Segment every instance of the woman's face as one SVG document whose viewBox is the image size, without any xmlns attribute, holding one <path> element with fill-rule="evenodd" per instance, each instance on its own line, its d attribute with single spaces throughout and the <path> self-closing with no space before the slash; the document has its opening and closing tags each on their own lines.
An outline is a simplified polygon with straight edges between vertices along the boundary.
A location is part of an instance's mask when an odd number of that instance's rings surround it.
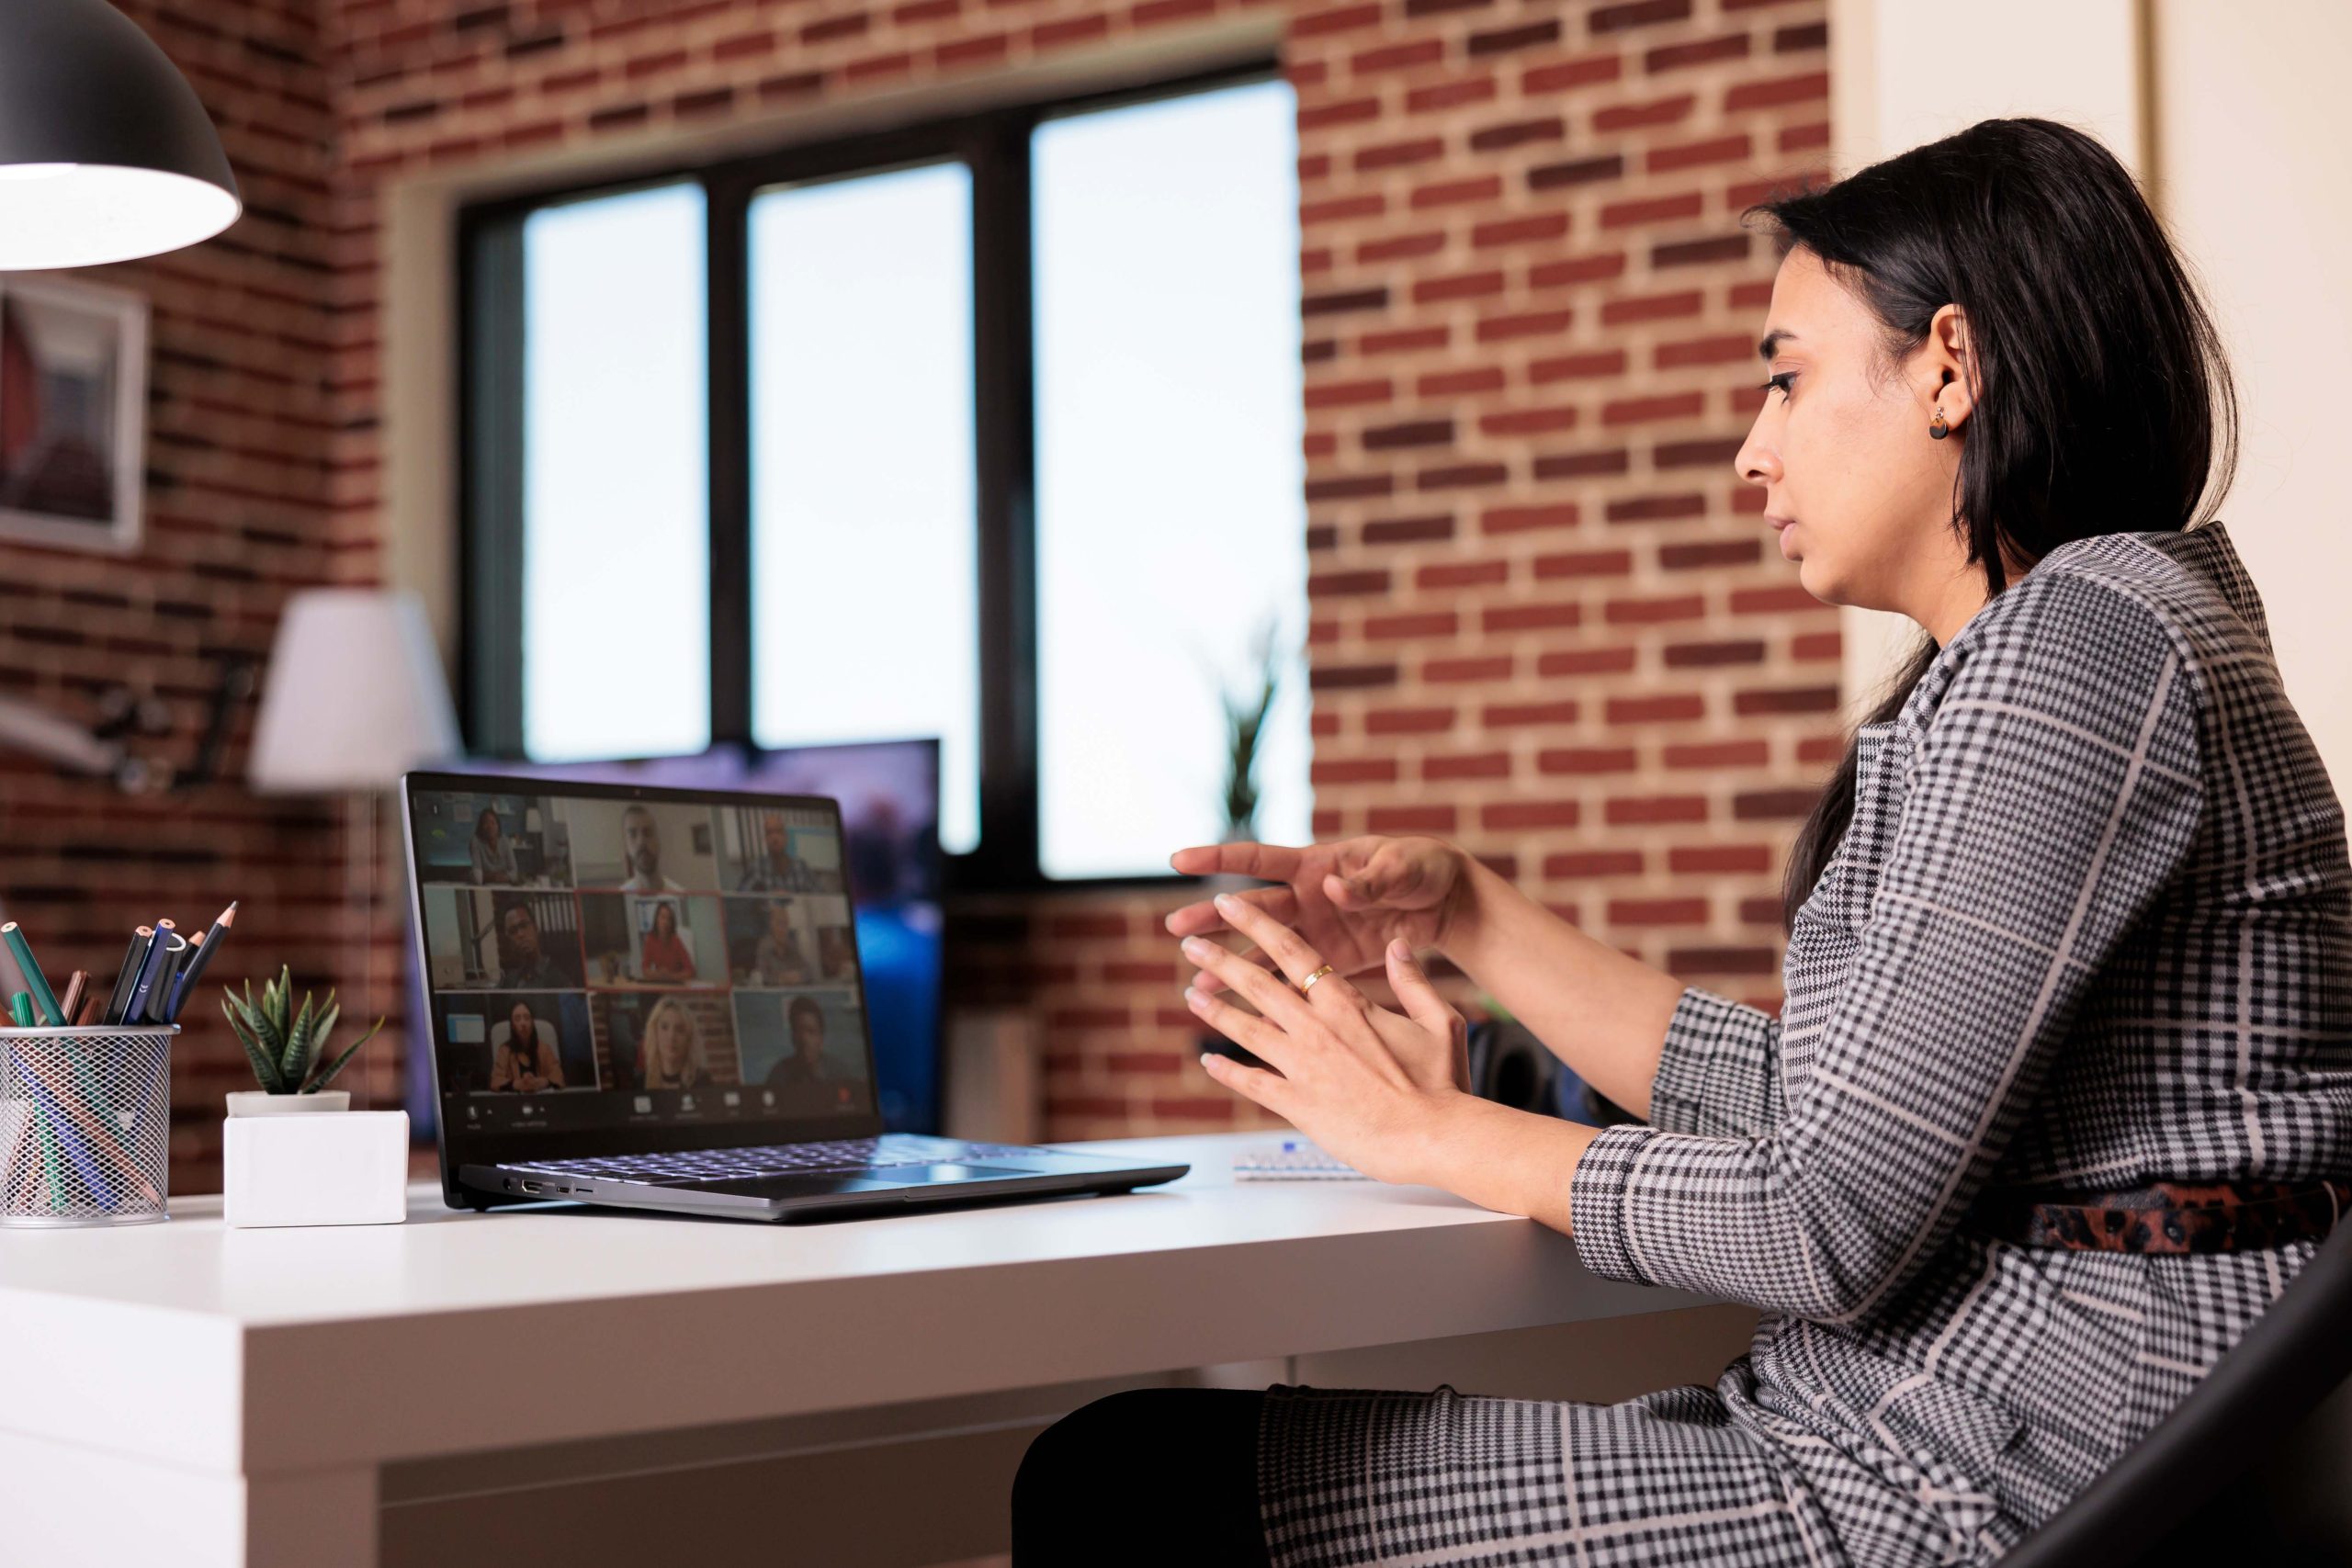
<svg viewBox="0 0 2352 1568">
<path fill-rule="evenodd" d="M 485 810 L 478 819 L 478 832 L 487 841 L 495 842 L 501 835 L 501 823 L 494 811 Z"/>
<path fill-rule="evenodd" d="M 689 1059 L 691 1041 L 690 1031 L 684 1014 L 674 1008 L 665 1010 L 656 1024 L 656 1044 L 664 1076 L 674 1077 L 682 1073 Z"/>
<path fill-rule="evenodd" d="M 674 908 L 667 904 L 658 907 L 654 920 L 654 928 L 657 934 L 667 936 L 674 936 L 676 930 L 676 918 Z"/>
<path fill-rule="evenodd" d="M 1741 477 L 1765 491 L 1765 510 L 1784 557 L 1797 562 L 1800 584 L 1823 602 L 1920 614 L 1965 572 L 1982 585 L 1981 569 L 1966 565 L 1964 544 L 1951 525 L 1963 424 L 1971 405 L 1956 349 L 1963 348 L 1964 320 L 1951 305 L 1937 312 L 1928 341 L 1898 366 L 1882 361 L 1877 319 L 1808 249 L 1792 249 L 1778 269 L 1766 324 L 1767 374 L 1785 378 L 1762 394 L 1762 406 L 1735 461 Z M 1939 407 L 1951 434 L 1933 440 L 1928 429 Z"/>
<path fill-rule="evenodd" d="M 825 1026 L 821 1014 L 802 1009 L 792 1015 L 789 1025 L 797 1055 L 812 1059 L 821 1055 L 824 1046 Z"/>
<path fill-rule="evenodd" d="M 537 1043 L 535 1017 L 526 1006 L 516 1005 L 510 1013 L 510 1032 L 514 1047 L 522 1050 L 535 1049 Z"/>
</svg>

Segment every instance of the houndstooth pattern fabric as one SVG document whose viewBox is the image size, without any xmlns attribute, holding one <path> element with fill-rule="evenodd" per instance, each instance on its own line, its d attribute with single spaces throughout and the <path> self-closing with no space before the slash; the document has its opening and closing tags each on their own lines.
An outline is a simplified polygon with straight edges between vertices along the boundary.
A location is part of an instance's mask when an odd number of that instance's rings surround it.
<svg viewBox="0 0 2352 1568">
<path fill-rule="evenodd" d="M 1895 718 L 1861 730 L 1852 825 L 1792 928 L 1780 1019 L 1694 987 L 1678 1001 L 1654 1081 L 1649 1122 L 1603 1128 L 1572 1172 L 1572 1231 L 1583 1261 L 1605 1277 L 1704 1291 L 1763 1309 L 1752 1345 L 1717 1380 L 1605 1406 L 1352 1391 L 1273 1390 L 1261 1431 L 1261 1510 L 1279 1568 L 1363 1563 L 1784 1564 L 1835 1568 L 1994 1562 L 2170 1411 L 2313 1255 L 2312 1241 L 2256 1252 L 2178 1256 L 2020 1249 L 1972 1230 L 1969 1205 L 1988 1186 L 2127 1187 L 2150 1179 L 2303 1179 L 2352 1174 L 2352 879 L 2342 813 L 2322 762 L 2280 685 L 2259 604 L 2221 525 L 2185 533 L 2107 535 L 2058 547 L 1953 637 Z"/>
</svg>

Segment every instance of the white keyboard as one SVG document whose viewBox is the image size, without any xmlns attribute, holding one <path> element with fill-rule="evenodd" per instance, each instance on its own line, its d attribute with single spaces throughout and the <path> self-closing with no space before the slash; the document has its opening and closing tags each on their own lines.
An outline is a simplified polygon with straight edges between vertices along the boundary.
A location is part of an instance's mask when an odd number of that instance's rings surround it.
<svg viewBox="0 0 2352 1568">
<path fill-rule="evenodd" d="M 1366 1179 L 1362 1173 L 1328 1154 L 1311 1142 L 1295 1139 L 1244 1151 L 1235 1156 L 1233 1169 L 1237 1180 L 1327 1180 Z"/>
</svg>

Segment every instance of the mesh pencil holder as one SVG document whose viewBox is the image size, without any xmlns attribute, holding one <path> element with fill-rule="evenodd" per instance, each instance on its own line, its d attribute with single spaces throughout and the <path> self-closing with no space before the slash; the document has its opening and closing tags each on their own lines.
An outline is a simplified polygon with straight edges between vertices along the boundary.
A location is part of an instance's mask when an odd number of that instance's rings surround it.
<svg viewBox="0 0 2352 1568">
<path fill-rule="evenodd" d="M 170 1100 L 169 1044 L 178 1027 L 0 1028 L 0 1226 L 76 1226 L 150 1223 L 166 1219 Z"/>
</svg>

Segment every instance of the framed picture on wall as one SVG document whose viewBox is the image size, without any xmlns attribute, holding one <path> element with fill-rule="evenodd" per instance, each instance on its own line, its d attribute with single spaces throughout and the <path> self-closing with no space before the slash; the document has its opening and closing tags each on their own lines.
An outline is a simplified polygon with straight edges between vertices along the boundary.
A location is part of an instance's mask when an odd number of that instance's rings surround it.
<svg viewBox="0 0 2352 1568">
<path fill-rule="evenodd" d="M 0 538 L 118 553 L 135 551 L 141 539 L 149 304 L 141 295 L 101 286 L 0 276 Z"/>
</svg>

